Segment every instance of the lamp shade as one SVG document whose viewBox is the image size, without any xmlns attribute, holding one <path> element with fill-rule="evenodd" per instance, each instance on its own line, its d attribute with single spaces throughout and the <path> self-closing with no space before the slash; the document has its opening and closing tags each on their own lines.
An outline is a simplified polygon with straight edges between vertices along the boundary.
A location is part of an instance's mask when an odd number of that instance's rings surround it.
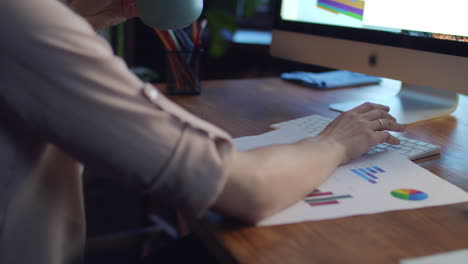
<svg viewBox="0 0 468 264">
<path fill-rule="evenodd" d="M 203 0 L 137 0 L 137 5 L 138 15 L 144 23 L 151 27 L 164 30 L 182 28 L 188 26 L 200 16 L 203 8 Z"/>
</svg>

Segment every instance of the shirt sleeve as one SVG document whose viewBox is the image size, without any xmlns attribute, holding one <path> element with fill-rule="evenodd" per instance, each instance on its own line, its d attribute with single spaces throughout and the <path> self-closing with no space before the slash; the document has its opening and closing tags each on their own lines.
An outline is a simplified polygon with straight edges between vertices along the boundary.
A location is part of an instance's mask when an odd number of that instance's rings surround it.
<svg viewBox="0 0 468 264">
<path fill-rule="evenodd" d="M 144 84 L 130 72 L 123 61 L 114 55 L 106 41 L 99 37 L 85 21 L 57 1 L 45 0 L 17 0 L 13 1 L 2 1 L 0 15 L 0 35 L 9 36 L 7 42 L 3 41 L 0 46 L 2 72 L 0 76 L 6 85 L 2 88 L 1 99 L 33 133 L 55 144 L 88 166 L 106 169 L 126 184 L 150 192 L 164 202 L 182 209 L 189 215 L 200 215 L 215 201 L 225 183 L 233 149 L 230 136 L 222 130 L 198 118 L 171 102 L 150 84 Z"/>
</svg>

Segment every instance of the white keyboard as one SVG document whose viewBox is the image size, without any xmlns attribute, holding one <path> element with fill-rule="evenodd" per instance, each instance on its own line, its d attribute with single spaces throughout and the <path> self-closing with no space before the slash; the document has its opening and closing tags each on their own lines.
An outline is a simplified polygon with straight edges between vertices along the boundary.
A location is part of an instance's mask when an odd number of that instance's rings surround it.
<svg viewBox="0 0 468 264">
<path fill-rule="evenodd" d="M 400 145 L 393 145 L 385 143 L 379 144 L 370 149 L 366 154 L 372 154 L 389 150 L 398 152 L 407 157 L 411 160 L 415 160 L 440 153 L 441 148 L 442 147 L 425 142 L 404 137 L 400 135 L 395 136 L 400 139 Z M 318 135 L 333 119 L 318 115 L 310 115 L 304 117 L 283 122 L 271 125 L 271 128 L 277 129 L 285 126 L 294 125 L 304 129 L 304 131 L 312 136 Z"/>
</svg>

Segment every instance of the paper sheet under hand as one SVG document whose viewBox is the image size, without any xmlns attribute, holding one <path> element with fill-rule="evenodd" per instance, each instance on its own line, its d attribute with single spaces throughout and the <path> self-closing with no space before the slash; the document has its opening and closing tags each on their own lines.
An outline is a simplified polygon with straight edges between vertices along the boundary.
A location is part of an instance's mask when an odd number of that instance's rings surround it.
<svg viewBox="0 0 468 264">
<path fill-rule="evenodd" d="M 286 144 L 293 143 L 311 136 L 300 128 L 296 126 L 286 126 L 288 127 L 283 127 L 277 130 L 275 130 L 262 134 L 254 136 L 249 136 L 237 138 L 233 140 L 234 144 L 238 150 L 243 151 L 260 147 L 277 144 Z"/>
<path fill-rule="evenodd" d="M 437 254 L 426 256 L 416 258 L 406 259 L 400 261 L 401 264 L 466 264 L 468 261 L 468 249 L 461 249 L 463 250 L 458 250 Z"/>
<path fill-rule="evenodd" d="M 371 155 L 366 155 L 347 164 L 337 168 L 329 178 L 307 197 L 288 208 L 258 223 L 261 226 L 285 224 L 305 221 L 322 220 L 357 215 L 378 213 L 395 210 L 411 209 L 463 202 L 468 202 L 468 193 L 456 186 L 424 169 L 398 153 L 388 151 Z M 235 139 L 234 142 L 239 149 L 244 150 L 267 145 L 289 143 L 308 137 L 298 128 L 284 128 L 257 136 Z M 313 170 L 310 177 L 313 177 Z"/>
</svg>

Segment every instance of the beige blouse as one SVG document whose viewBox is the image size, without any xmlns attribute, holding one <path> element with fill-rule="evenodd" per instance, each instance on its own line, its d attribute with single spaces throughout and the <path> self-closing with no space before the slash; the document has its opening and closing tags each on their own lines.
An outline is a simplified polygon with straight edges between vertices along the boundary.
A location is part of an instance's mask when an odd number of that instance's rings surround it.
<svg viewBox="0 0 468 264">
<path fill-rule="evenodd" d="M 0 0 L 0 70 L 0 263 L 70 263 L 81 254 L 84 241 L 84 230 L 80 164 L 108 170 L 110 175 L 119 175 L 117 179 L 132 188 L 151 193 L 160 200 L 192 216 L 200 216 L 212 205 L 224 186 L 232 152 L 232 146 L 229 135 L 220 129 L 192 115 L 168 100 L 152 85 L 143 83 L 130 72 L 123 61 L 114 55 L 109 45 L 81 18 L 56 0 Z"/>
</svg>

